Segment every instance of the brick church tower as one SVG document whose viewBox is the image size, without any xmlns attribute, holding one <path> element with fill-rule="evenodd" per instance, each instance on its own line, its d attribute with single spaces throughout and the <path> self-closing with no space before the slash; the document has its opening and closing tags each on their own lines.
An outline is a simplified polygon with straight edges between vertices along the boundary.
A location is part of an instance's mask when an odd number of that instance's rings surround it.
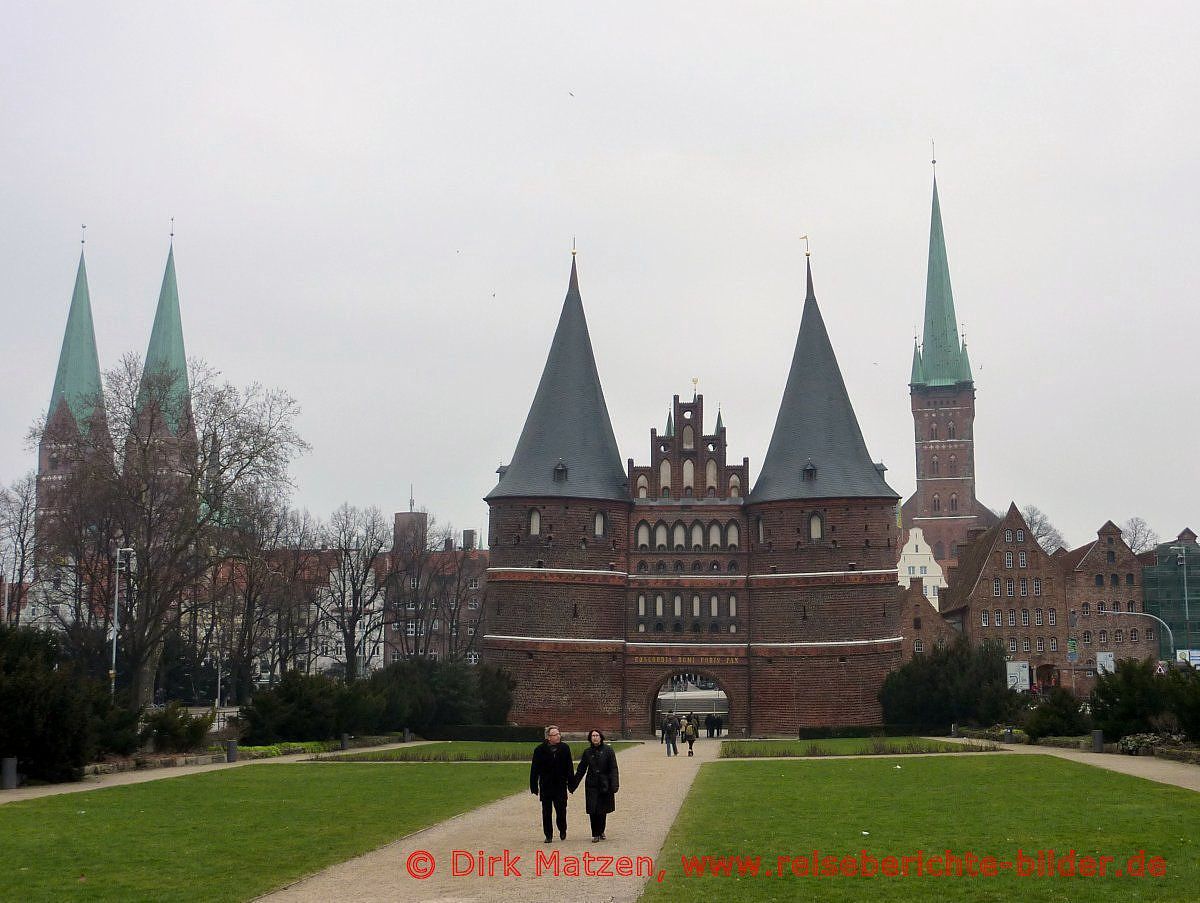
<svg viewBox="0 0 1200 903">
<path fill-rule="evenodd" d="M 954 306 L 937 185 L 934 180 L 922 344 L 914 345 L 910 392 L 914 429 L 917 491 L 902 505 L 902 525 L 906 531 L 919 526 L 938 563 L 946 574 L 957 564 L 956 547 L 974 527 L 989 527 L 998 521 L 994 514 L 976 498 L 974 446 L 975 387 L 965 341 L 960 341 Z"/>
</svg>

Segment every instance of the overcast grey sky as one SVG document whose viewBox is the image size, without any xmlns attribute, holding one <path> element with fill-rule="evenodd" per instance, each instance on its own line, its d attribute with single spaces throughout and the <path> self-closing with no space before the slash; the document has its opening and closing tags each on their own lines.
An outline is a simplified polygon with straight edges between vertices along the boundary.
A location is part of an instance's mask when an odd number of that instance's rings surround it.
<svg viewBox="0 0 1200 903">
<path fill-rule="evenodd" d="M 511 455 L 535 388 L 566 289 L 572 236 L 578 236 L 581 291 L 621 455 L 646 460 L 650 426 L 661 428 L 672 393 L 687 394 L 695 376 L 712 412 L 722 403 L 733 456 L 761 465 L 790 361 L 803 299 L 803 232 L 811 236 L 816 291 L 869 449 L 904 497 L 915 485 L 908 383 L 913 329 L 922 319 L 930 201 L 929 137 L 937 138 L 938 174 L 956 304 L 976 371 L 978 495 L 993 508 L 1035 502 L 1079 545 L 1105 521 L 1143 515 L 1164 537 L 1200 523 L 1196 452 L 1200 423 L 1196 391 L 1200 7 L 1193 3 L 461 4 L 8 3 L 0 47 L 0 481 L 35 466 L 23 436 L 49 399 L 78 256 L 79 225 L 86 222 L 88 267 L 102 368 L 147 345 L 173 215 L 186 348 L 237 382 L 283 386 L 299 399 L 312 452 L 296 465 L 296 503 L 324 516 L 341 501 L 403 511 L 413 482 L 418 504 L 460 527 L 483 527 L 496 466 Z"/>
</svg>

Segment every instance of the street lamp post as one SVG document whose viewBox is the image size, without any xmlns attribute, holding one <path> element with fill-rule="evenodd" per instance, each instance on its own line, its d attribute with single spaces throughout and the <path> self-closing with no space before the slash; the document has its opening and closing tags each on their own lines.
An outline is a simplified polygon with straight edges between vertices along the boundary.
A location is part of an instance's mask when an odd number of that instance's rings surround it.
<svg viewBox="0 0 1200 903">
<path fill-rule="evenodd" d="M 1183 576 L 1183 599 L 1185 623 L 1185 640 L 1189 664 L 1191 660 L 1190 615 L 1189 609 L 1187 559 L 1187 546 L 1181 543 L 1180 545 L 1170 546 L 1170 549 L 1178 552 L 1177 561 L 1182 568 Z"/>
<path fill-rule="evenodd" d="M 114 578 L 113 613 L 113 632 L 111 653 L 110 678 L 110 697 L 115 700 L 116 666 L 117 644 L 119 629 L 120 577 L 123 572 L 128 576 L 134 550 L 131 548 L 125 547 L 117 549 L 117 560 Z"/>
</svg>

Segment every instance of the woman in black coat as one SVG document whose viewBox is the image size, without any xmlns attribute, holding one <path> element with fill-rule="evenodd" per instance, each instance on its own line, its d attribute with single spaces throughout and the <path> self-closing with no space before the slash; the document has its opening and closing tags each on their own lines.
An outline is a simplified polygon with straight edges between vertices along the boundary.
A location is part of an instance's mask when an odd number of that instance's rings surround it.
<svg viewBox="0 0 1200 903">
<path fill-rule="evenodd" d="M 582 752 L 574 778 L 572 789 L 577 788 L 582 779 L 585 785 L 586 810 L 591 820 L 593 843 L 605 839 L 606 815 L 615 810 L 615 795 L 619 789 L 619 775 L 616 755 L 612 748 L 604 742 L 604 736 L 598 729 L 589 733 L 589 747 Z"/>
</svg>

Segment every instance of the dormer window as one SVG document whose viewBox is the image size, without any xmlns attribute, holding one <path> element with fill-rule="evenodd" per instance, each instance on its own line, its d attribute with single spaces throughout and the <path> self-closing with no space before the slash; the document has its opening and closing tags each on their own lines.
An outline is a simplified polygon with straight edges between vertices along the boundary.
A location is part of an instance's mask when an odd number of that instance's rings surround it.
<svg viewBox="0 0 1200 903">
<path fill-rule="evenodd" d="M 805 465 L 802 470 L 802 480 L 805 482 L 814 482 L 816 478 L 817 468 L 810 460 Z"/>
<path fill-rule="evenodd" d="M 566 482 L 568 475 L 568 469 L 563 460 L 560 458 L 553 471 L 553 478 L 555 482 Z"/>
</svg>

